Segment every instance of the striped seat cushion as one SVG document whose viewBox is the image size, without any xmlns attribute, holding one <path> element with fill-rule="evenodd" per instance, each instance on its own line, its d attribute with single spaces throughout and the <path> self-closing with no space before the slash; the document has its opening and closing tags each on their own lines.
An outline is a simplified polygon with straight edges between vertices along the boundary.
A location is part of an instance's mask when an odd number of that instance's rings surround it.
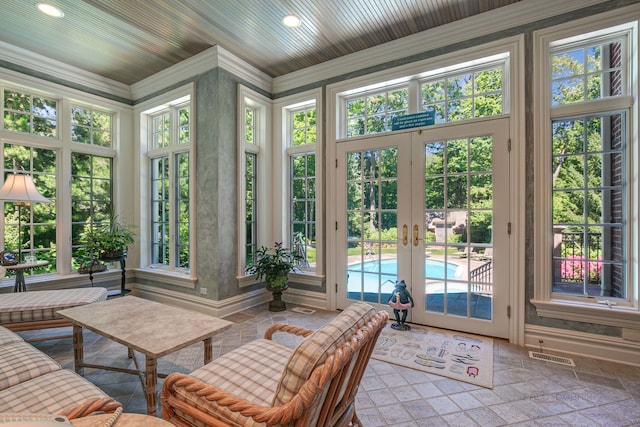
<svg viewBox="0 0 640 427">
<path fill-rule="evenodd" d="M 107 289 L 100 287 L 86 288 L 22 292 L 0 295 L 0 324 L 48 320 L 60 318 L 56 313 L 59 310 L 76 306 L 102 301 L 107 299 Z"/>
<path fill-rule="evenodd" d="M 279 406 L 290 401 L 297 393 L 310 376 L 313 370 L 325 361 L 328 356 L 345 343 L 348 337 L 374 317 L 376 313 L 375 309 L 369 304 L 358 302 L 349 306 L 334 319 L 305 338 L 295 349 L 287 363 L 274 397 L 273 406 Z"/>
<path fill-rule="evenodd" d="M 52 359 L 25 342 L 18 342 L 16 343 L 0 346 L 0 390 L 4 390 L 20 383 L 45 374 L 61 369 L 60 365 Z"/>
<path fill-rule="evenodd" d="M 0 391 L 0 412 L 29 413 L 39 413 L 56 414 L 69 407 L 73 408 L 90 399 L 109 397 L 97 387 L 70 370 L 63 369 L 40 376 Z"/>
<path fill-rule="evenodd" d="M 0 326 L 0 346 L 2 346 L 13 343 L 22 342 L 23 340 L 20 336 L 6 328 Z M 0 299 L 2 298 L 1 296 Z"/>
<path fill-rule="evenodd" d="M 273 399 L 274 393 L 285 364 L 292 353 L 291 349 L 266 339 L 259 339 L 246 344 L 218 358 L 206 365 L 194 371 L 190 375 L 210 385 L 259 405 L 270 406 Z M 218 406 L 203 399 L 194 400 L 194 394 L 188 393 L 181 393 L 185 390 L 180 389 L 176 392 L 193 405 L 211 414 L 218 414 L 221 418 L 235 422 L 234 425 L 251 426 L 261 425 L 251 419 Z"/>
</svg>

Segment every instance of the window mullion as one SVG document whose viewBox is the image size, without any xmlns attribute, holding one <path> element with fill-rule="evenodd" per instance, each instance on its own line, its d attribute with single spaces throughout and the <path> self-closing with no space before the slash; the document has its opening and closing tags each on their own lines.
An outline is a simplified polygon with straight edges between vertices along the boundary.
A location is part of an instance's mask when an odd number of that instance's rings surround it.
<svg viewBox="0 0 640 427">
<path fill-rule="evenodd" d="M 169 165 L 168 169 L 169 185 L 169 192 L 168 196 L 169 210 L 168 208 L 169 216 L 168 220 L 169 228 L 169 264 L 170 268 L 175 269 L 177 265 L 176 258 L 176 228 L 177 222 L 176 218 L 177 200 L 177 173 L 176 169 L 175 153 L 167 157 Z"/>
</svg>

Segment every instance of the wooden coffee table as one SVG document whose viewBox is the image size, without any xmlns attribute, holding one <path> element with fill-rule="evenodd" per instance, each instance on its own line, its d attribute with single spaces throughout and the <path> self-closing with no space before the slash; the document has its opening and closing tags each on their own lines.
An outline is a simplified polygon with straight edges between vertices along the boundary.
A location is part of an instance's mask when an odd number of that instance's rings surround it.
<svg viewBox="0 0 640 427">
<path fill-rule="evenodd" d="M 76 373 L 82 374 L 85 367 L 110 370 L 138 375 L 142 381 L 147 403 L 147 414 L 156 416 L 157 412 L 157 359 L 171 353 L 201 341 L 204 345 L 204 365 L 212 360 L 212 336 L 229 328 L 233 323 L 211 316 L 131 296 L 126 296 L 101 302 L 60 310 L 58 314 L 73 324 L 74 360 Z M 145 370 L 114 367 L 85 363 L 82 327 L 129 347 L 129 356 L 135 360 L 132 350 L 145 354 Z"/>
</svg>

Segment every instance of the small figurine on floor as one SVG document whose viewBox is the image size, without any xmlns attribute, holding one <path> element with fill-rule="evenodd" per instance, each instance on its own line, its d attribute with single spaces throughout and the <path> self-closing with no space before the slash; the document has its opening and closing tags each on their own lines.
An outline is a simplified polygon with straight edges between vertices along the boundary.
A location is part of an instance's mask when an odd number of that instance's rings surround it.
<svg viewBox="0 0 640 427">
<path fill-rule="evenodd" d="M 395 323 L 391 324 L 391 328 L 397 330 L 406 331 L 411 329 L 409 325 L 405 324 L 408 313 L 408 309 L 414 307 L 414 301 L 410 293 L 406 288 L 405 280 L 396 281 L 395 289 L 388 303 L 393 308 L 396 321 Z M 402 316 L 400 316 L 400 311 L 402 312 Z"/>
</svg>

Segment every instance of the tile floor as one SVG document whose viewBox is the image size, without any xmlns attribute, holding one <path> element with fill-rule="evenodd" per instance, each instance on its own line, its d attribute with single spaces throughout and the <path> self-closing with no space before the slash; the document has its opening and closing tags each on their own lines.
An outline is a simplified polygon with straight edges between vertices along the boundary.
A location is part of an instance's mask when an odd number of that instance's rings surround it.
<svg viewBox="0 0 640 427">
<path fill-rule="evenodd" d="M 487 389 L 375 360 L 370 361 L 359 391 L 356 404 L 358 414 L 365 427 L 388 426 L 541 426 L 640 426 L 640 368 L 571 355 L 576 364 L 575 369 L 529 359 L 527 350 L 510 344 L 502 340 L 494 340 L 494 389 Z M 256 338 L 273 322 L 285 322 L 316 329 L 334 316 L 335 312 L 322 311 L 306 314 L 292 311 L 293 305 L 289 303 L 287 311 L 276 313 L 266 311 L 266 306 L 250 309 L 228 317 L 236 325 L 214 338 L 214 357 Z M 122 402 L 127 412 L 145 413 L 146 407 L 140 381 L 131 375 L 109 371 L 86 369 L 85 376 L 108 394 Z M 130 367 L 132 363 L 127 357 L 125 348 L 93 333 L 85 332 L 85 360 Z M 161 360 L 159 364 L 159 372 L 189 372 L 202 364 L 202 345 L 194 345 Z M 36 342 L 34 345 L 57 360 L 65 367 L 73 369 L 72 343 L 70 338 Z M 60 334 L 60 329 L 21 334 L 26 338 Z M 294 346 L 298 338 L 292 337 L 281 343 Z"/>
</svg>

